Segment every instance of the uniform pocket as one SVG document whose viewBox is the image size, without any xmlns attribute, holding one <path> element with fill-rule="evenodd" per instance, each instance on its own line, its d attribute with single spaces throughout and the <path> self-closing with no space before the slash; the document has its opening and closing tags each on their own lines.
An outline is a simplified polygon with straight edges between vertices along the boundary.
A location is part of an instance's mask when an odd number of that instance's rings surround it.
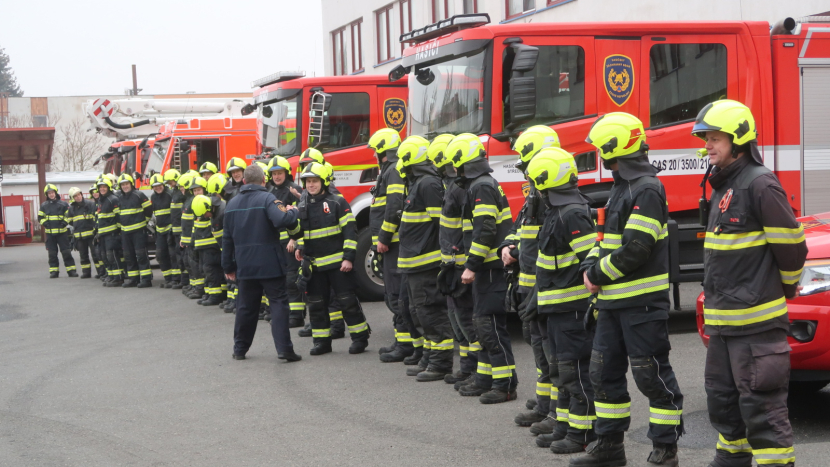
<svg viewBox="0 0 830 467">
<path fill-rule="evenodd" d="M 791 349 L 789 345 L 786 341 L 779 342 L 758 344 L 750 344 L 750 349 L 752 354 L 751 377 L 751 390 L 760 392 L 777 390 L 788 385 L 790 369 L 790 357 L 789 353 Z"/>
</svg>

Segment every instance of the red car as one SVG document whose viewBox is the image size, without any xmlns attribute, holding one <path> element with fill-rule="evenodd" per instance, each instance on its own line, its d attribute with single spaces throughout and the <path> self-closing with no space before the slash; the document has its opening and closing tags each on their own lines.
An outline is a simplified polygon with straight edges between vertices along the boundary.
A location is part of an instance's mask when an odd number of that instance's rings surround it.
<svg viewBox="0 0 830 467">
<path fill-rule="evenodd" d="M 791 347 L 791 389 L 810 391 L 818 391 L 830 382 L 830 212 L 799 218 L 803 225 L 809 251 L 800 283 L 803 288 L 799 297 L 787 300 L 791 335 L 788 340 Z M 703 296 L 702 292 L 696 302 L 696 316 L 698 331 L 704 344 L 708 346 L 709 336 L 704 333 Z"/>
</svg>

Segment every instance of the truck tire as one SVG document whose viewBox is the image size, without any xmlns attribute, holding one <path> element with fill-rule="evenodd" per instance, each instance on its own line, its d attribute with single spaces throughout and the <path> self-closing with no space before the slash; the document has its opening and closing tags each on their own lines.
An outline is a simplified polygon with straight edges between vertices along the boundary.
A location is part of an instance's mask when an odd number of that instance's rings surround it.
<svg viewBox="0 0 830 467">
<path fill-rule="evenodd" d="M 371 233 L 369 227 L 365 227 L 359 231 L 357 237 L 356 260 L 354 266 L 357 287 L 356 294 L 361 301 L 383 301 L 384 297 L 384 287 L 383 280 L 375 275 L 371 268 L 371 261 L 375 253 L 371 248 Z"/>
</svg>

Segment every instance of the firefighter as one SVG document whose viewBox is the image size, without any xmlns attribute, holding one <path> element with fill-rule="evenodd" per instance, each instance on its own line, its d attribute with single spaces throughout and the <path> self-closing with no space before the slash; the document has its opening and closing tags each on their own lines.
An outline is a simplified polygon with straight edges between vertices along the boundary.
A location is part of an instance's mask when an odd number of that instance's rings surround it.
<svg viewBox="0 0 830 467">
<path fill-rule="evenodd" d="M 184 195 L 178 183 L 181 176 L 178 170 L 174 169 L 168 169 L 164 174 L 163 178 L 170 191 L 170 222 L 171 228 L 169 241 L 173 244 L 169 250 L 171 255 L 170 260 L 173 273 L 173 281 L 169 288 L 176 289 L 181 289 L 186 281 L 184 277 L 186 270 L 182 262 L 182 257 L 180 243 L 181 235 L 182 207 L 184 199 Z"/>
<path fill-rule="evenodd" d="M 669 360 L 670 345 L 667 325 L 669 302 L 667 223 L 668 211 L 664 187 L 656 176 L 657 170 L 649 163 L 645 132 L 640 120 L 629 114 L 618 112 L 604 115 L 595 121 L 586 140 L 597 148 L 606 169 L 612 171 L 614 182 L 607 204 L 604 237 L 589 253 L 582 265 L 584 283 L 591 293 L 597 293 L 596 326 L 589 371 L 595 394 L 597 440 L 588 446 L 586 455 L 570 460 L 573 466 L 612 466 L 625 461 L 624 436 L 630 425 L 630 397 L 627 389 L 626 374 L 630 362 L 637 388 L 649 399 L 650 411 L 648 437 L 652 440 L 653 449 L 648 458 L 648 465 L 677 466 L 677 441 L 684 431 L 682 418 L 683 398 Z"/>
<path fill-rule="evenodd" d="M 223 188 L 222 197 L 227 204 L 231 199 L 239 193 L 239 191 L 244 184 L 243 177 L 244 170 L 247 166 L 246 160 L 235 156 L 229 160 L 226 166 L 226 173 L 228 176 L 228 182 Z M 228 298 L 224 305 L 219 305 L 226 313 L 235 312 L 236 308 L 236 296 L 237 288 L 236 281 L 228 280 Z"/>
<path fill-rule="evenodd" d="M 58 253 L 59 249 L 63 259 L 65 268 L 69 277 L 78 277 L 75 264 L 71 252 L 66 216 L 69 206 L 67 202 L 61 200 L 56 185 L 48 183 L 44 189 L 47 199 L 41 206 L 38 215 L 38 220 L 42 227 L 42 233 L 45 237 L 49 264 L 50 278 L 57 278 L 59 274 L 59 266 Z"/>
<path fill-rule="evenodd" d="M 192 213 L 186 213 L 185 209 L 193 198 L 188 187 L 191 185 L 193 177 L 188 171 L 177 179 L 176 187 L 181 196 L 176 198 L 181 200 L 181 207 L 178 214 L 179 220 L 179 234 L 178 238 L 179 244 L 179 261 L 181 273 L 180 277 L 182 294 L 187 296 L 191 289 L 190 268 L 187 247 L 191 240 L 189 237 L 192 233 Z M 187 236 L 184 232 L 186 228 L 190 230 Z"/>
<path fill-rule="evenodd" d="M 199 175 L 206 180 L 209 180 L 214 174 L 219 173 L 219 169 L 214 163 L 210 162 L 204 162 L 200 167 L 198 171 Z"/>
<path fill-rule="evenodd" d="M 596 235 L 588 200 L 578 190 L 578 174 L 572 154 L 557 147 L 549 147 L 536 154 L 526 167 L 527 177 L 546 207 L 542 227 L 538 234 L 538 256 L 536 262 L 535 292 L 536 312 L 539 318 L 532 321 L 544 325 L 548 351 L 547 364 L 558 367 L 554 380 L 562 393 L 568 393 L 568 405 L 557 404 L 556 410 L 567 414 L 568 420 L 565 424 L 560 420 L 544 441 L 554 453 L 561 454 L 581 452 L 594 439 L 593 422 L 596 418 L 593 404 L 594 395 L 588 372 L 590 362 L 593 333 L 585 330 L 583 322 L 591 293 L 586 289 L 579 266 L 596 242 Z M 532 311 L 527 310 L 522 319 L 532 319 Z M 551 392 L 551 401 L 557 400 Z"/>
<path fill-rule="evenodd" d="M 93 278 L 100 279 L 106 277 L 106 271 L 103 260 L 105 256 L 105 250 L 103 253 L 99 242 L 95 240 L 96 236 L 94 232 L 90 242 L 92 259 L 95 265 L 96 274 Z M 89 199 L 93 204 L 93 231 L 97 221 L 97 211 L 98 209 L 100 196 L 97 185 L 94 182 L 90 187 L 89 192 L 90 195 Z"/>
<path fill-rule="evenodd" d="M 72 201 L 69 205 L 66 215 L 67 223 L 73 227 L 74 247 L 79 253 L 82 273 L 80 278 L 85 279 L 92 277 L 91 273 L 90 250 L 93 252 L 93 257 L 97 256 L 94 252 L 96 247 L 92 244 L 95 232 L 95 215 L 97 208 L 93 200 L 85 199 L 80 189 L 76 187 L 72 187 L 69 191 L 69 195 Z"/>
<path fill-rule="evenodd" d="M 462 213 L 466 200 L 465 190 L 456 183 L 457 174 L 450 160 L 445 154 L 447 146 L 455 136 L 448 134 L 442 134 L 435 137 L 429 146 L 427 154 L 443 179 L 444 193 L 439 229 L 439 240 L 441 251 L 441 271 L 438 276 L 438 287 L 446 297 L 449 317 L 459 347 L 460 367 L 455 373 L 445 376 L 444 381 L 458 390 L 461 386 L 474 383 L 478 362 L 478 352 L 482 349 L 477 339 L 473 316 L 473 301 L 471 287 L 460 282 L 466 258 L 464 238 L 472 233 L 472 224 L 462 221 Z"/>
<path fill-rule="evenodd" d="M 286 259 L 287 261 L 286 284 L 290 310 L 289 317 L 289 328 L 304 327 L 305 307 L 302 294 L 297 287 L 297 275 L 300 265 L 294 256 L 294 252 L 296 248 L 296 241 L 289 238 L 289 232 L 286 228 L 280 231 L 280 246 L 287 251 Z M 268 171 L 270 178 L 268 190 L 285 206 L 297 204 L 302 187 L 295 183 L 288 160 L 281 156 L 275 156 L 268 162 Z"/>
<path fill-rule="evenodd" d="M 98 191 L 100 195 L 97 215 L 96 236 L 100 245 L 104 247 L 107 276 L 102 285 L 106 287 L 122 287 L 124 270 L 120 255 L 121 249 L 121 238 L 119 234 L 119 227 L 117 217 L 119 206 L 119 199 L 112 189 L 112 183 L 109 177 L 103 176 L 97 180 Z"/>
<path fill-rule="evenodd" d="M 750 109 L 741 103 L 730 100 L 719 100 L 703 108 L 697 117 L 692 133 L 704 140 L 712 170 L 708 181 L 713 191 L 709 202 L 704 254 L 704 331 L 710 336 L 705 369 L 705 384 L 710 421 L 719 434 L 715 457 L 710 467 L 736 467 L 751 466 L 753 456 L 757 464 L 767 466 L 794 466 L 793 433 L 788 417 L 787 404 L 791 349 L 786 341 L 789 327 L 786 299 L 797 296 L 800 288 L 798 284 L 807 253 L 804 233 L 801 225 L 795 218 L 787 196 L 776 177 L 764 164 L 758 149 L 756 125 Z"/>
<path fill-rule="evenodd" d="M 486 158 L 486 152 L 478 137 L 469 133 L 459 135 L 451 141 L 446 150 L 446 156 L 450 158 L 458 173 L 460 183 L 466 191 L 466 202 L 462 218 L 470 222 L 473 229 L 469 240 L 465 239 L 466 260 L 461 278 L 462 284 L 472 284 L 474 303 L 474 319 L 477 337 L 484 350 L 479 353 L 479 364 L 475 382 L 459 389 L 461 396 L 479 396 L 480 403 L 491 404 L 515 400 L 518 381 L 510 338 L 507 330 L 504 300 L 507 286 L 503 270 L 504 265 L 499 256 L 498 249 L 511 227 L 512 217 L 507 199 L 499 183 L 490 175 L 492 171 Z"/>
<path fill-rule="evenodd" d="M 121 229 L 122 248 L 125 255 L 127 274 L 127 280 L 121 287 L 137 287 L 142 288 L 151 287 L 152 273 L 149 262 L 149 258 L 146 247 L 147 239 L 145 229 L 148 221 L 152 215 L 152 204 L 145 194 L 135 189 L 133 177 L 128 174 L 122 174 L 119 178 L 119 185 L 123 194 L 119 201 L 118 221 Z"/>
<path fill-rule="evenodd" d="M 175 256 L 174 248 L 178 248 L 173 237 L 171 216 L 172 194 L 170 189 L 165 186 L 164 179 L 161 174 L 155 174 L 150 177 L 149 183 L 153 192 L 150 197 L 155 221 L 155 243 L 156 259 L 160 266 L 164 281 L 160 284 L 160 288 L 173 288 L 173 283 L 179 281 L 179 276 L 173 266 L 172 260 Z"/>
<path fill-rule="evenodd" d="M 397 268 L 406 276 L 405 282 L 410 305 L 422 328 L 425 341 L 429 341 L 430 354 L 425 366 L 415 366 L 417 381 L 438 381 L 453 373 L 454 333 L 448 314 L 446 299 L 438 289 L 437 278 L 441 263 L 441 249 L 439 241 L 439 231 L 444 189 L 436 167 L 428 157 L 429 142 L 421 136 L 411 136 L 402 142 L 398 150 L 397 170 L 406 183 L 406 196 L 400 223 L 400 249 Z"/>
<path fill-rule="evenodd" d="M 528 413 L 519 414 L 513 421 L 520 426 L 529 426 L 532 434 L 544 436 L 537 440 L 537 444 L 550 446 L 549 440 L 556 429 L 559 439 L 567 432 L 569 399 L 566 391 L 560 391 L 557 383 L 558 367 L 550 352 L 545 314 L 537 314 L 538 319 L 523 320 L 523 330 L 526 329 L 536 364 L 537 374 L 535 408 Z M 546 204 L 532 181 L 529 181 L 525 201 L 503 246 L 500 254 L 505 266 L 519 266 L 515 295 L 510 294 L 516 308 L 523 312 L 522 303 L 526 307 L 526 300 L 531 294 L 536 283 L 537 257 L 539 250 L 539 232 L 545 219 Z M 525 173 L 531 160 L 543 149 L 560 146 L 559 137 L 553 129 L 545 125 L 537 125 L 529 128 L 518 137 L 512 149 L 521 155 L 515 167 Z"/>
<path fill-rule="evenodd" d="M 204 289 L 208 298 L 200 299 L 197 303 L 204 306 L 216 306 L 224 300 L 222 288 L 224 281 L 224 276 L 221 264 L 221 252 L 219 241 L 221 239 L 223 226 L 225 203 L 220 197 L 210 197 L 203 195 L 196 195 L 191 204 L 191 209 L 195 217 L 193 233 L 193 244 L 194 250 L 199 257 L 198 261 L 202 268 L 204 279 Z M 224 182 L 224 176 L 216 173 L 210 180 L 216 185 L 215 177 L 220 177 Z M 217 194 L 221 191 L 221 185 L 218 185 Z"/>
<path fill-rule="evenodd" d="M 403 209 L 404 193 L 404 182 L 395 166 L 398 160 L 397 151 L 401 143 L 400 134 L 392 128 L 383 128 L 374 133 L 367 146 L 374 151 L 377 159 L 379 172 L 375 186 L 372 190 L 373 199 L 370 208 L 370 230 L 374 250 L 381 267 L 384 283 L 384 302 L 393 315 L 393 325 L 395 340 L 391 346 L 379 348 L 380 362 L 401 362 L 415 353 L 414 342 L 421 337 L 409 320 L 404 319 L 399 308 L 399 298 L 402 289 L 401 276 L 397 268 L 399 249 L 399 237 L 398 228 L 400 213 Z"/>
<path fill-rule="evenodd" d="M 258 318 L 260 320 L 270 321 L 270 305 L 269 300 L 265 294 L 261 295 L 260 312 Z M 270 180 L 270 175 L 268 171 L 268 163 L 258 160 L 253 163 L 261 168 L 265 175 L 266 187 Z"/>
<path fill-rule="evenodd" d="M 200 195 L 204 195 L 207 182 L 200 176 L 186 178 L 184 187 L 187 192 L 182 211 L 182 235 L 181 239 L 187 263 L 187 267 L 190 277 L 190 288 L 186 295 L 190 299 L 206 299 L 205 295 L 204 285 L 205 281 L 192 238 L 193 234 L 195 218 L 192 208 L 193 197 Z"/>
<path fill-rule="evenodd" d="M 332 351 L 330 321 L 327 304 L 332 288 L 340 305 L 352 339 L 349 354 L 362 353 L 368 345 L 370 330 L 355 294 L 352 270 L 356 247 L 356 231 L 354 218 L 348 203 L 344 198 L 334 195 L 327 190 L 333 178 L 331 168 L 315 162 L 307 165 L 301 176 L 306 194 L 299 203 L 300 223 L 298 232 L 292 235 L 300 247 L 294 252 L 298 261 L 303 261 L 303 278 L 307 280 L 306 300 L 313 334 L 314 346 L 310 351 L 310 355 L 321 355 Z"/>
</svg>

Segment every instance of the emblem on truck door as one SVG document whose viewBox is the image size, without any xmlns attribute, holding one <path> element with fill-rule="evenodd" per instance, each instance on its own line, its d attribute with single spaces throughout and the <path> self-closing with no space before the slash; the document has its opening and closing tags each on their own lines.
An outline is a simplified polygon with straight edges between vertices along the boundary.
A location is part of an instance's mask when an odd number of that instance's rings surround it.
<svg viewBox="0 0 830 467">
<path fill-rule="evenodd" d="M 605 86 L 607 93 L 613 102 L 618 106 L 623 106 L 628 100 L 632 94 L 634 89 L 634 70 L 632 60 L 627 56 L 615 54 L 606 57 L 604 62 Z"/>
<path fill-rule="evenodd" d="M 406 104 L 404 100 L 397 98 L 391 98 L 384 101 L 383 116 L 386 126 L 400 132 L 404 127 L 406 123 Z"/>
</svg>

